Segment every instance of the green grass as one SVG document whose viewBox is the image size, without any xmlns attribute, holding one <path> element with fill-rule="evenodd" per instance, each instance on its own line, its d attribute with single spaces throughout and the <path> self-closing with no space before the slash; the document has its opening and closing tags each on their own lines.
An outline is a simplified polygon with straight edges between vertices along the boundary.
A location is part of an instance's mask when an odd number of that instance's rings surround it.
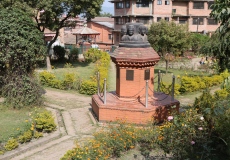
<svg viewBox="0 0 230 160">
<path fill-rule="evenodd" d="M 58 79 L 62 79 L 64 74 L 67 73 L 74 73 L 79 76 L 82 80 L 85 80 L 90 78 L 90 76 L 92 76 L 95 65 L 94 63 L 80 62 L 75 62 L 71 63 L 73 67 L 74 68 L 64 68 L 64 67 L 66 63 L 54 63 L 53 61 L 52 66 L 55 68 L 52 71 Z M 46 70 L 46 68 L 39 68 L 41 69 L 37 69 L 41 71 L 42 70 Z"/>
<path fill-rule="evenodd" d="M 33 110 L 30 108 L 26 108 L 18 110 L 14 109 L 8 109 L 1 104 L 0 105 L 0 112 L 1 110 L 0 119 L 0 143 L 4 143 L 5 142 L 9 140 L 7 139 L 14 137 L 14 138 L 19 136 L 20 135 L 25 131 L 26 131 L 30 128 L 30 124 L 29 122 L 30 118 L 29 113 Z"/>
</svg>

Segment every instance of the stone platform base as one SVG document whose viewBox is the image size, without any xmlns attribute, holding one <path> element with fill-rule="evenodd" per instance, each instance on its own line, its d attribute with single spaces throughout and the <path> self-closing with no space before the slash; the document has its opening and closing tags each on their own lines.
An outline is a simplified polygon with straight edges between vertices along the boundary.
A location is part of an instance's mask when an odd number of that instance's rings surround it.
<svg viewBox="0 0 230 160">
<path fill-rule="evenodd" d="M 179 112 L 179 110 L 180 102 L 174 99 L 172 102 L 171 98 L 172 97 L 163 93 L 159 93 L 155 92 L 153 96 L 149 96 L 148 102 L 148 106 L 146 108 L 145 105 L 145 98 L 139 98 L 141 99 L 133 98 L 121 98 L 116 95 L 115 92 L 107 92 L 106 97 L 107 97 L 106 104 L 103 103 L 103 99 L 102 99 L 97 95 L 93 95 L 92 98 L 92 109 L 99 122 L 103 122 L 120 120 L 124 120 L 129 123 L 144 124 L 148 123 L 150 121 L 154 120 L 157 122 L 161 122 L 168 117 L 168 112 L 170 112 L 173 110 Z"/>
</svg>

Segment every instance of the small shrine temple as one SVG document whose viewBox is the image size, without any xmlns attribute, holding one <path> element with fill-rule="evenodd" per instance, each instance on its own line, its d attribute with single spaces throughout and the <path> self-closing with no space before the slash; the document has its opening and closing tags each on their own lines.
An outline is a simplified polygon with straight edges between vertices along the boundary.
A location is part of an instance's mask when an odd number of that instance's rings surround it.
<svg viewBox="0 0 230 160">
<path fill-rule="evenodd" d="M 109 92 L 105 92 L 104 97 L 102 97 L 98 94 L 92 95 L 92 109 L 99 122 L 114 121 L 121 119 L 131 123 L 141 124 L 145 124 L 153 120 L 160 122 L 166 119 L 169 111 L 174 110 L 179 111 L 179 101 L 173 98 L 173 96 L 168 95 L 161 92 L 154 92 L 154 66 L 160 59 L 159 55 L 156 52 L 150 45 L 147 39 L 147 28 L 141 23 L 127 23 L 126 25 L 122 26 L 121 30 L 122 38 L 118 48 L 111 54 L 111 60 L 115 63 L 116 67 L 116 91 Z"/>
</svg>

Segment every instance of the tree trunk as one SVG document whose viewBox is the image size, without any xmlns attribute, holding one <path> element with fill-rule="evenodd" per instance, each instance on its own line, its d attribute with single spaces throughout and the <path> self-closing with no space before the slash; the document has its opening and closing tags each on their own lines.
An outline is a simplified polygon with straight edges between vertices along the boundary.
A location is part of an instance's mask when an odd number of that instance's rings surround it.
<svg viewBox="0 0 230 160">
<path fill-rule="evenodd" d="M 169 61 L 167 60 L 165 60 L 166 64 L 166 75 L 168 72 Z"/>
<path fill-rule="evenodd" d="M 47 54 L 46 59 L 47 69 L 48 71 L 52 70 L 51 65 L 49 52 L 52 47 L 52 44 L 56 41 L 59 34 L 59 30 L 60 28 L 56 30 L 56 35 L 54 37 L 50 42 L 47 47 Z"/>
<path fill-rule="evenodd" d="M 50 58 L 48 54 L 46 57 L 47 70 L 50 71 L 52 70 L 50 60 Z"/>
</svg>

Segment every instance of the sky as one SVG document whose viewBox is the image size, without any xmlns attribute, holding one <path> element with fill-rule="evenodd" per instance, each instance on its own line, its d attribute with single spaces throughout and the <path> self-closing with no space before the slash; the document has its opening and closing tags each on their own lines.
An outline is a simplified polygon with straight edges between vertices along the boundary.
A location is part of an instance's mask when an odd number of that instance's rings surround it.
<svg viewBox="0 0 230 160">
<path fill-rule="evenodd" d="M 110 1 L 108 0 L 104 0 L 104 3 L 102 5 L 102 12 L 110 12 L 108 13 L 114 14 L 114 4 L 107 1 Z"/>
<path fill-rule="evenodd" d="M 107 1 L 110 1 L 108 0 L 104 0 L 104 2 L 102 6 L 103 7 L 113 7 L 113 3 Z"/>
</svg>

